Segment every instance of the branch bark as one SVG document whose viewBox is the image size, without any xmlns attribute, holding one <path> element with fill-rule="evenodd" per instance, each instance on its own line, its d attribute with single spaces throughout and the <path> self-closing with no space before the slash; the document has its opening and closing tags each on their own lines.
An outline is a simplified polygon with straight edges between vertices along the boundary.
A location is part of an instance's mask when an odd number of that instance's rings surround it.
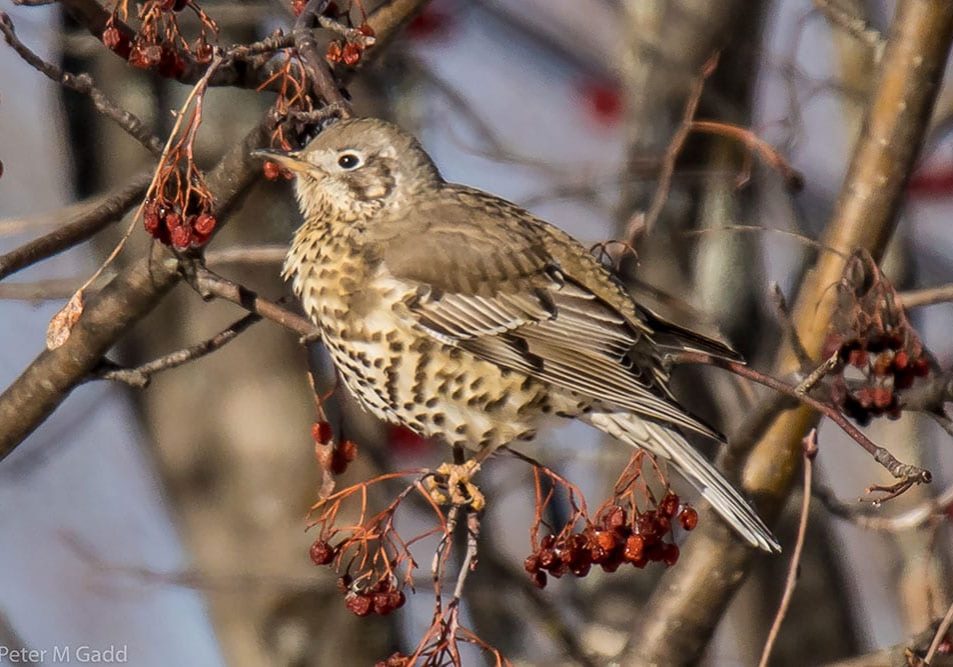
<svg viewBox="0 0 953 667">
<path fill-rule="evenodd" d="M 934 0 L 904 0 L 899 3 L 861 132 L 831 221 L 822 242 L 844 254 L 823 253 L 802 284 L 794 315 L 800 338 L 809 354 L 818 359 L 834 306 L 834 291 L 828 288 L 841 278 L 845 257 L 856 248 L 864 247 L 878 260 L 893 231 L 906 184 L 923 141 L 948 55 L 953 29 L 953 4 Z M 639 621 L 622 664 L 656 665 L 696 664 L 723 613 L 749 570 L 754 553 L 715 521 L 709 521 L 689 539 L 679 565 L 665 573 L 649 604 L 654 614 Z M 744 490 L 759 500 L 759 509 L 768 520 L 776 518 L 791 489 L 799 463 L 801 438 L 818 420 L 816 412 L 801 408 L 781 414 L 753 449 L 741 473 Z M 779 355 L 777 376 L 783 376 L 800 365 L 788 347 Z"/>
</svg>

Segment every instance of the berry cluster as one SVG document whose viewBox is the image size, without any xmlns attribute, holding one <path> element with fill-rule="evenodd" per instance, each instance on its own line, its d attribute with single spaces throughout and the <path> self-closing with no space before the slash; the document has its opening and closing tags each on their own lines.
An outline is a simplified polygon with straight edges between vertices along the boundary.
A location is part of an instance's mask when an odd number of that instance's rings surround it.
<svg viewBox="0 0 953 667">
<path fill-rule="evenodd" d="M 178 250 L 201 247 L 207 243 L 217 224 L 215 216 L 208 212 L 207 202 L 198 213 L 186 213 L 180 204 L 165 198 L 152 198 L 147 201 L 143 210 L 143 222 L 145 230 L 157 240 Z"/>
<path fill-rule="evenodd" d="M 127 18 L 128 13 L 127 0 L 118 0 L 101 36 L 104 44 L 135 67 L 156 70 L 162 77 L 175 78 L 182 76 L 191 62 L 210 63 L 213 52 L 211 41 L 216 39 L 218 31 L 217 25 L 194 0 L 148 0 L 138 5 L 138 17 L 141 23 L 138 32 L 132 33 L 118 20 Z M 180 32 L 179 21 L 175 15 L 188 7 L 199 17 L 200 29 L 198 37 L 190 42 Z"/>
<path fill-rule="evenodd" d="M 331 64 L 342 63 L 348 66 L 353 66 L 359 63 L 366 49 L 373 41 L 365 38 L 374 38 L 374 30 L 365 22 L 356 28 L 358 37 L 354 36 L 349 32 L 344 39 L 330 42 L 325 55 L 326 60 Z"/>
<path fill-rule="evenodd" d="M 917 379 L 929 375 L 931 368 L 929 356 L 908 319 L 893 288 L 867 253 L 858 252 L 851 257 L 846 266 L 844 276 L 838 285 L 838 305 L 823 348 L 824 357 L 829 358 L 836 354 L 839 360 L 830 383 L 831 400 L 859 424 L 865 425 L 874 418 L 884 415 L 894 419 L 900 416 L 902 401 L 898 393 L 911 387 Z"/>
<path fill-rule="evenodd" d="M 345 604 L 347 609 L 358 616 L 366 616 L 370 614 L 386 615 L 403 606 L 407 600 L 395 573 L 400 564 L 400 558 L 389 558 L 385 569 L 379 572 L 373 566 L 354 577 L 346 570 L 337 580 L 338 588 L 344 595 Z M 320 537 L 311 544 L 309 555 L 313 563 L 318 566 L 330 566 L 336 569 L 342 564 L 342 556 L 356 544 L 351 540 L 345 540 L 337 545 L 332 545 L 325 537 Z"/>
<path fill-rule="evenodd" d="M 382 580 L 370 587 L 360 590 L 352 590 L 346 575 L 338 579 L 338 586 L 345 594 L 345 603 L 348 610 L 360 617 L 366 616 L 373 613 L 381 616 L 385 616 L 402 607 L 406 601 L 406 597 L 403 591 L 399 589 L 393 580 Z"/>
<path fill-rule="evenodd" d="M 694 530 L 698 520 L 697 512 L 691 507 L 680 502 L 676 494 L 668 492 L 654 510 L 641 511 L 632 504 L 629 513 L 620 503 L 607 504 L 598 514 L 595 523 L 587 522 L 582 532 L 574 532 L 575 521 L 558 533 L 545 536 L 524 561 L 524 567 L 539 588 L 545 587 L 548 575 L 558 578 L 569 572 L 580 578 L 586 576 L 593 565 L 601 566 L 604 572 L 614 572 L 624 563 L 629 563 L 638 568 L 643 568 L 650 562 L 660 562 L 668 566 L 674 565 L 680 555 L 676 544 L 664 540 L 672 534 L 673 518 L 686 530 Z"/>
</svg>

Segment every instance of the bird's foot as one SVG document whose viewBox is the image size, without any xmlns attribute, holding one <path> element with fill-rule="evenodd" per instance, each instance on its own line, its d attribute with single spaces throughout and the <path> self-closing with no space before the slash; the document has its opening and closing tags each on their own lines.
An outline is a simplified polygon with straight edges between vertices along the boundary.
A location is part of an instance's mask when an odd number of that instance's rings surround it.
<svg viewBox="0 0 953 667">
<path fill-rule="evenodd" d="M 432 499 L 439 504 L 451 504 L 457 506 L 469 507 L 478 512 L 484 508 L 486 503 L 484 495 L 472 481 L 471 477 L 477 473 L 480 468 L 480 463 L 472 458 L 461 464 L 451 463 L 443 463 L 434 474 L 425 481 Z"/>
</svg>

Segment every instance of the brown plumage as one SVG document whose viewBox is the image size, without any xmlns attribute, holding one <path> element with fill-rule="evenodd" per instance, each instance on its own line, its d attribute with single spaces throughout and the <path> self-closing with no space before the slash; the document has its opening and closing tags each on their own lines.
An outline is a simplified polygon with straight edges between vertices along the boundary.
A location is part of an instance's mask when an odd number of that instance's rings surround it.
<svg viewBox="0 0 953 667">
<path fill-rule="evenodd" d="M 735 354 L 728 346 L 668 323 L 634 302 L 620 281 L 572 237 L 507 201 L 471 188 L 445 182 L 416 140 L 393 125 L 376 119 L 355 119 L 332 124 L 298 154 L 266 154 L 297 174 L 296 193 L 305 221 L 296 234 L 283 271 L 316 324 L 345 385 L 370 412 L 387 421 L 404 424 L 422 435 L 480 451 L 534 436 L 538 420 L 548 414 L 579 418 L 631 445 L 644 448 L 669 463 L 697 487 L 714 508 L 748 542 L 765 550 L 779 550 L 777 541 L 737 491 L 679 433 L 684 430 L 717 439 L 719 434 L 685 411 L 671 395 L 661 357 L 666 350 L 699 349 L 733 358 Z"/>
</svg>

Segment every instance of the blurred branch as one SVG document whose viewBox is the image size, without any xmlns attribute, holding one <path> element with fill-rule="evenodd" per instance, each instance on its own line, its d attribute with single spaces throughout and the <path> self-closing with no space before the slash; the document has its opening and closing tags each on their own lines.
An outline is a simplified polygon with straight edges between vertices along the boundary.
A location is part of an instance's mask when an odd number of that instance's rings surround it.
<svg viewBox="0 0 953 667">
<path fill-rule="evenodd" d="M 937 633 L 941 621 L 937 620 L 927 629 L 906 641 L 885 649 L 878 650 L 867 654 L 828 664 L 824 667 L 915 667 L 923 664 L 922 659 Z M 953 659 L 945 655 L 942 660 L 932 664 L 948 666 L 953 665 Z"/>
<path fill-rule="evenodd" d="M 879 75 L 834 213 L 822 242 L 844 254 L 863 247 L 879 258 L 894 229 L 907 181 L 924 139 L 948 55 L 953 27 L 953 3 L 924 0 L 901 0 L 880 66 Z M 697 662 L 729 602 L 750 568 L 753 552 L 715 522 L 707 522 L 689 538 L 678 567 L 666 572 L 649 603 L 653 615 L 641 618 L 631 639 L 625 661 L 631 664 L 689 664 Z M 804 407 L 781 414 L 751 451 L 742 474 L 743 490 L 759 499 L 760 510 L 769 520 L 776 517 L 790 492 L 801 453 L 800 439 L 818 420 L 817 412 Z M 803 281 L 794 315 L 803 346 L 814 358 L 818 358 L 835 305 L 833 290 L 828 288 L 840 280 L 845 264 L 844 256 L 824 252 Z M 798 361 L 787 347 L 779 357 L 777 377 L 799 368 Z"/>
<path fill-rule="evenodd" d="M 195 289 L 205 298 L 215 297 L 223 299 L 239 305 L 255 315 L 271 320 L 305 337 L 313 337 L 317 331 L 315 325 L 308 319 L 284 308 L 277 304 L 261 297 L 247 288 L 215 274 L 207 269 L 200 268 L 196 271 L 194 279 L 190 281 Z"/>
<path fill-rule="evenodd" d="M 207 355 L 225 346 L 253 324 L 261 320 L 261 316 L 254 313 L 250 313 L 209 339 L 197 344 L 168 354 L 154 360 L 133 368 L 124 368 L 105 360 L 94 372 L 94 376 L 99 379 L 118 381 L 139 389 L 147 387 L 153 375 L 162 371 L 178 367 Z"/>
<path fill-rule="evenodd" d="M 767 667 L 773 647 L 788 609 L 798 577 L 800 560 L 804 545 L 809 516 L 813 470 L 813 462 L 818 450 L 816 429 L 812 429 L 803 441 L 804 454 L 802 503 L 796 542 L 789 567 L 781 602 L 773 622 L 760 659 L 759 667 Z"/>
<path fill-rule="evenodd" d="M 144 194 L 152 178 L 152 173 L 144 173 L 133 178 L 130 182 L 102 195 L 39 217 L 35 222 L 38 226 L 56 221 L 60 225 L 52 232 L 0 256 L 0 281 L 13 273 L 68 249 L 87 240 L 123 216 Z"/>
<path fill-rule="evenodd" d="M 953 284 L 947 284 L 947 285 L 908 291 L 900 293 L 900 299 L 902 306 L 906 309 L 953 301 Z"/>
<path fill-rule="evenodd" d="M 162 142 L 158 137 L 151 133 L 142 120 L 130 111 L 122 108 L 107 97 L 94 83 L 92 78 L 88 73 L 74 74 L 66 72 L 59 67 L 42 59 L 19 40 L 16 36 L 13 24 L 6 12 L 0 12 L 0 30 L 9 46 L 29 65 L 53 81 L 78 93 L 89 97 L 97 111 L 112 120 L 154 155 L 159 156 L 162 151 Z"/>
<path fill-rule="evenodd" d="M 859 505 L 845 503 L 838 499 L 830 489 L 818 485 L 813 492 L 822 505 L 833 515 L 866 529 L 884 532 L 898 532 L 920 528 L 934 519 L 941 518 L 953 505 L 953 485 L 934 497 L 895 516 L 885 517 L 874 514 L 877 508 L 873 509 L 868 505 Z"/>
<path fill-rule="evenodd" d="M 859 41 L 874 50 L 875 61 L 881 58 L 885 45 L 885 41 L 879 31 L 868 23 L 864 18 L 853 14 L 837 0 L 813 0 L 815 6 L 828 20 L 834 26 L 839 28 Z"/>
</svg>

